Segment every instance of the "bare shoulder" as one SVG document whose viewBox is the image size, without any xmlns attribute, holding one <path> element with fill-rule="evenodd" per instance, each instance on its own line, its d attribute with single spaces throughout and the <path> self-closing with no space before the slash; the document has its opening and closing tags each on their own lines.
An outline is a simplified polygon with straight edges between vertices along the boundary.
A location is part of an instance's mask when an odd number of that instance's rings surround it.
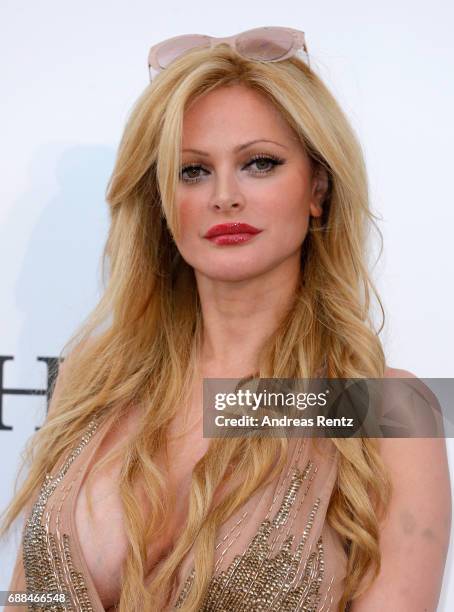
<svg viewBox="0 0 454 612">
<path fill-rule="evenodd" d="M 449 474 L 445 439 L 441 437 L 415 437 L 411 438 L 383 438 L 379 439 L 381 454 L 390 471 L 395 478 L 399 490 L 404 490 L 415 495 L 422 490 L 430 497 L 431 493 L 436 494 L 444 489 L 444 493 L 450 493 L 447 497 L 451 499 L 450 492 Z M 387 368 L 385 372 L 385 378 L 407 378 L 419 381 L 418 377 L 410 371 L 398 368 Z M 427 397 L 431 396 L 435 397 L 425 384 L 420 380 L 422 386 L 427 388 Z"/>
<path fill-rule="evenodd" d="M 381 570 L 377 579 L 370 589 L 353 603 L 351 612 L 372 612 L 387 609 L 403 612 L 418 610 L 436 611 L 441 588 L 450 536 L 452 507 L 451 502 L 451 486 L 445 438 L 381 438 L 379 442 L 379 451 L 391 480 L 392 496 L 388 512 L 380 525 Z M 385 378 L 418 378 L 411 372 L 397 368 L 386 368 Z"/>
</svg>

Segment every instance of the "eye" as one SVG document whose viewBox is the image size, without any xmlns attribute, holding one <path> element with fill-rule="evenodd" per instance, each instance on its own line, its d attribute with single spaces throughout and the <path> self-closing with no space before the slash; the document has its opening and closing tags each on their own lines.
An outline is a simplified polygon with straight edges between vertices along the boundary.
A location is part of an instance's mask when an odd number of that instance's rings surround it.
<svg viewBox="0 0 454 612">
<path fill-rule="evenodd" d="M 259 166 L 258 171 L 252 171 L 252 175 L 265 175 L 270 174 L 274 170 L 276 166 L 281 165 L 286 161 L 282 159 L 268 154 L 257 154 L 251 158 L 243 168 L 248 168 L 255 164 Z M 194 183 L 198 182 L 202 179 L 199 174 L 200 170 L 206 171 L 200 164 L 192 163 L 182 167 L 180 171 L 180 179 L 185 183 Z M 269 168 L 260 168 L 264 163 Z M 185 179 L 184 174 L 189 172 L 189 174 Z"/>
<path fill-rule="evenodd" d="M 184 182 L 189 183 L 198 182 L 200 179 L 196 172 L 203 168 L 198 164 L 189 164 L 181 168 L 180 174 L 180 178 Z M 183 175 L 185 172 L 189 172 L 189 177 L 185 179 Z"/>
<path fill-rule="evenodd" d="M 284 163 L 283 159 L 263 154 L 258 154 L 251 159 L 247 166 L 248 167 L 253 164 L 259 164 L 259 166 L 263 164 L 263 161 L 267 165 L 271 164 L 271 168 L 265 169 L 260 169 L 253 174 L 268 174 L 273 171 L 275 167 Z"/>
</svg>

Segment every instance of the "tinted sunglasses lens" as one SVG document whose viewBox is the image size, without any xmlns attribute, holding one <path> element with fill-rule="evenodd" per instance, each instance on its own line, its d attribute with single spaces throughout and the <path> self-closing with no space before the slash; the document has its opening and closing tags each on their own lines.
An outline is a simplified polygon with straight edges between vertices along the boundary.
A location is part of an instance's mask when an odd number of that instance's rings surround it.
<svg viewBox="0 0 454 612">
<path fill-rule="evenodd" d="M 157 60 L 161 68 L 164 69 L 178 57 L 194 48 L 208 46 L 210 45 L 209 38 L 202 35 L 189 35 L 175 41 L 170 41 L 159 48 L 157 54 Z"/>
<path fill-rule="evenodd" d="M 252 32 L 243 34 L 237 40 L 237 49 L 243 54 L 251 59 L 262 60 L 276 60 L 284 56 L 291 49 L 293 42 L 293 38 L 290 32 L 280 31 L 259 30 Z"/>
</svg>

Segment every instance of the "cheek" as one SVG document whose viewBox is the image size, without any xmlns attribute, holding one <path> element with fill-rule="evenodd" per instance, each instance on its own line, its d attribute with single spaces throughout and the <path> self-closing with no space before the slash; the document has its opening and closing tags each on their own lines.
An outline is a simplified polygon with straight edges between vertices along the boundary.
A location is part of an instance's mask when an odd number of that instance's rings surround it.
<svg viewBox="0 0 454 612">
<path fill-rule="evenodd" d="M 288 193 L 287 196 L 281 195 L 275 209 L 280 211 L 278 215 L 271 215 L 274 221 L 273 225 L 281 234 L 285 235 L 292 244 L 296 242 L 302 242 L 307 232 L 310 216 L 310 209 L 307 197 L 300 191 L 293 193 Z"/>
<path fill-rule="evenodd" d="M 177 207 L 181 230 L 181 234 L 185 241 L 192 240 L 194 236 L 200 228 L 202 224 L 200 207 L 198 208 L 195 202 L 191 198 L 187 198 L 182 199 L 177 202 Z"/>
<path fill-rule="evenodd" d="M 281 233 L 286 236 L 286 242 L 290 251 L 301 246 L 306 238 L 308 230 L 309 221 L 307 217 L 300 214 L 300 215 L 294 217 L 286 224 L 286 230 Z"/>
<path fill-rule="evenodd" d="M 194 256 L 200 244 L 200 234 L 203 226 L 202 213 L 193 198 L 181 198 L 176 201 L 178 214 L 180 225 L 180 236 L 176 242 L 177 248 L 182 256 L 188 263 L 192 265 Z"/>
<path fill-rule="evenodd" d="M 176 205 L 181 225 L 191 223 L 191 218 L 193 215 L 193 213 L 190 199 L 186 197 L 187 198 L 180 198 L 176 200 Z"/>
</svg>

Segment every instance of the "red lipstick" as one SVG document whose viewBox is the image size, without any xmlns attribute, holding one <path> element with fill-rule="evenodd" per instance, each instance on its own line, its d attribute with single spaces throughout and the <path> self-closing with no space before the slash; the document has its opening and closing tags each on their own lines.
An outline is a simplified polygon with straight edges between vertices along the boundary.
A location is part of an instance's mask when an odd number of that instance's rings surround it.
<svg viewBox="0 0 454 612">
<path fill-rule="evenodd" d="M 228 245 L 241 243 L 249 240 L 262 231 L 260 229 L 245 223 L 236 222 L 232 223 L 228 223 L 216 225 L 210 228 L 207 232 L 204 237 L 217 244 L 222 245 Z"/>
</svg>

